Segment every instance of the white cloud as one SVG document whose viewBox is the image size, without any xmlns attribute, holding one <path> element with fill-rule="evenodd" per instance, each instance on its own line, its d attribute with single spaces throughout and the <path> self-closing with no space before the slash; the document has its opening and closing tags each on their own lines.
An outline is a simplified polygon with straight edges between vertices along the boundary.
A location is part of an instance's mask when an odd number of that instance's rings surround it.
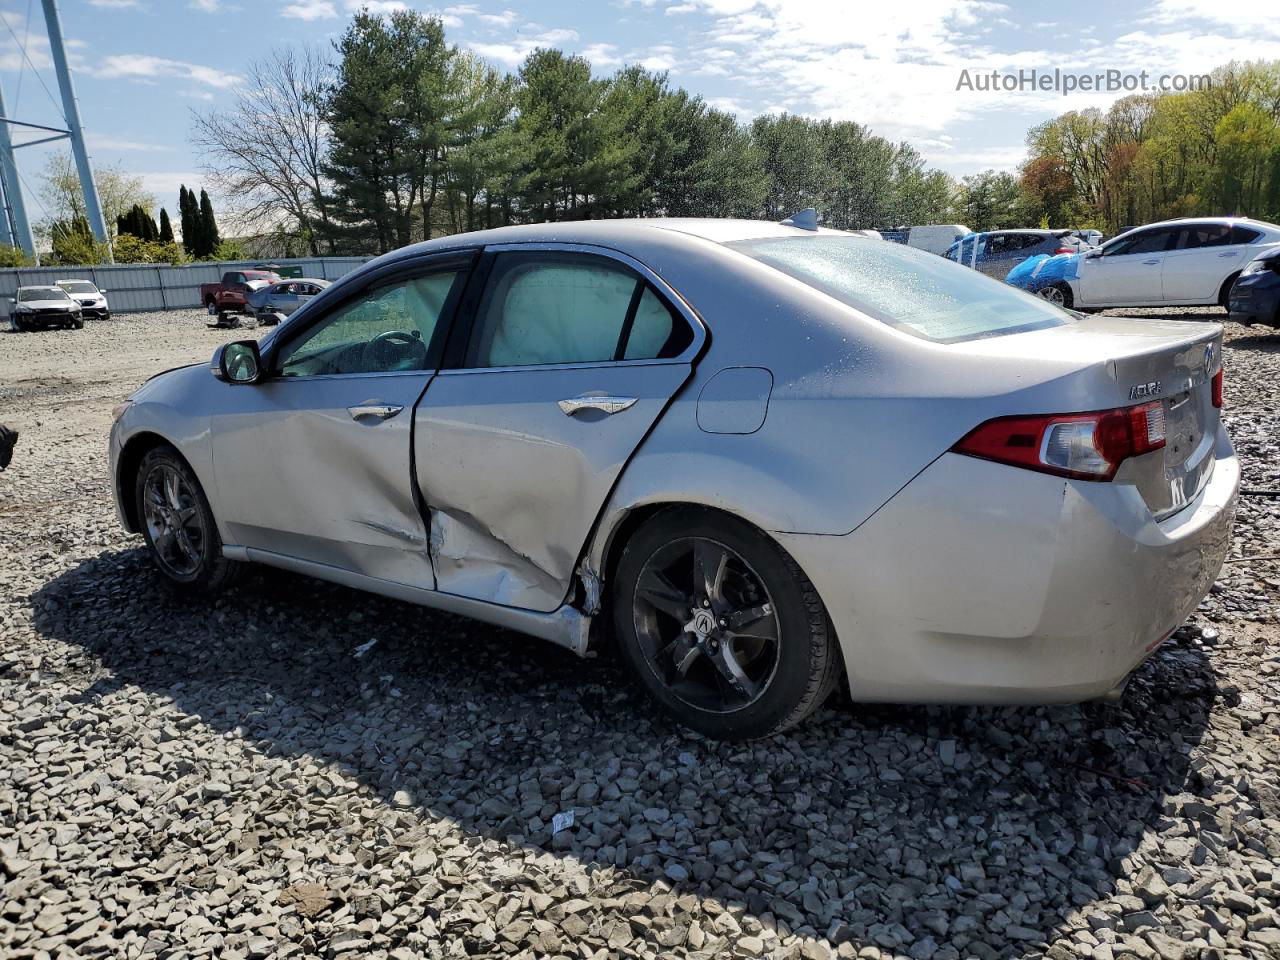
<svg viewBox="0 0 1280 960">
<path fill-rule="evenodd" d="M 595 43 L 587 46 L 580 51 L 581 55 L 587 59 L 595 68 L 607 68 L 621 65 L 623 61 L 618 55 L 616 45 L 609 43 Z"/>
<path fill-rule="evenodd" d="M 514 11 L 506 10 L 497 14 L 478 14 L 477 19 L 492 26 L 501 27 L 511 27 L 517 20 L 519 15 Z"/>
<path fill-rule="evenodd" d="M 550 29 L 537 34 L 519 38 L 508 42 L 486 43 L 472 43 L 468 46 L 479 55 L 509 68 L 518 66 L 535 50 L 541 48 L 561 47 L 578 39 L 577 31 L 569 29 Z"/>
<path fill-rule="evenodd" d="M 190 0 L 189 5 L 192 8 L 205 13 L 217 13 L 221 8 L 221 0 Z"/>
<path fill-rule="evenodd" d="M 283 17 L 294 18 L 309 21 L 338 17 L 338 12 L 332 0 L 296 0 L 296 2 L 289 3 L 280 11 Z"/>
<path fill-rule="evenodd" d="M 407 3 L 402 0 L 346 0 L 345 6 L 349 12 L 357 12 L 363 9 L 374 15 L 384 15 L 410 9 Z"/>
<path fill-rule="evenodd" d="M 153 80 L 178 78 L 191 80 L 197 83 L 217 88 L 228 88 L 240 83 L 240 77 L 211 67 L 142 54 L 104 56 L 97 64 L 86 69 L 90 72 L 103 79 L 121 78 L 139 80 Z"/>
<path fill-rule="evenodd" d="M 90 5 L 96 7 L 110 9 L 116 9 L 141 8 L 140 0 L 89 0 Z"/>
<path fill-rule="evenodd" d="M 174 146 L 147 142 L 90 133 L 86 138 L 91 149 L 109 151 L 132 152 L 171 152 L 175 150 Z"/>
</svg>

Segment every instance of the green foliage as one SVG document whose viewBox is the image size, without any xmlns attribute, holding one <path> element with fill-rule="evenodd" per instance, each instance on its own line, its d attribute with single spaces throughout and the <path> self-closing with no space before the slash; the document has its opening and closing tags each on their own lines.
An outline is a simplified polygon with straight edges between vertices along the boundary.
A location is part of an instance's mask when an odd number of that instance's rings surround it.
<svg viewBox="0 0 1280 960">
<path fill-rule="evenodd" d="M 50 226 L 51 253 L 45 262 L 50 265 L 85 265 L 107 262 L 109 252 L 105 245 L 96 243 L 86 217 L 77 216 L 67 220 L 54 221 Z"/>
<path fill-rule="evenodd" d="M 247 259 L 245 251 L 237 241 L 229 239 L 225 239 L 220 241 L 211 258 L 218 261 L 238 261 Z"/>
<path fill-rule="evenodd" d="M 1133 96 L 1118 101 L 1105 113 L 1095 109 L 1068 112 L 1032 129 L 1027 136 L 1031 157 L 1023 169 L 1022 186 L 1030 201 L 1060 226 L 1098 225 L 1108 229 L 1184 215 L 1245 215 L 1273 221 L 1280 216 L 1280 62 L 1261 62 L 1231 63 L 1213 72 L 1213 86 L 1191 92 Z"/>
<path fill-rule="evenodd" d="M 123 233 L 118 235 L 113 246 L 114 261 L 119 264 L 144 264 L 148 263 L 179 264 L 187 261 L 180 246 L 173 242 L 163 243 L 158 240 L 145 240 L 131 233 Z"/>
<path fill-rule="evenodd" d="M 21 248 L 0 244 L 0 268 L 10 268 L 34 266 L 34 262 Z"/>
<path fill-rule="evenodd" d="M 193 256 L 196 246 L 197 224 L 199 217 L 198 206 L 192 193 L 184 185 L 180 185 L 179 203 L 182 238 L 182 246 L 188 256 Z"/>
<path fill-rule="evenodd" d="M 512 78 L 448 44 L 439 19 L 403 10 L 386 17 L 357 12 L 337 44 L 337 70 L 323 106 L 331 141 L 325 170 L 330 189 L 322 204 L 330 248 L 355 252 L 380 252 L 438 234 L 515 223 L 625 216 L 729 216 L 781 218 L 812 204 L 829 226 L 853 228 L 945 221 L 953 216 L 956 187 L 946 174 L 929 169 L 910 145 L 890 143 L 857 124 L 817 121 L 790 115 L 764 117 L 747 126 L 669 83 L 666 75 L 631 66 L 605 78 L 594 76 L 587 60 L 548 48 L 533 51 Z"/>
<path fill-rule="evenodd" d="M 138 204 L 135 204 L 124 214 L 116 218 L 117 236 L 129 235 L 150 243 L 159 239 L 159 232 L 155 222 L 148 211 Z"/>
<path fill-rule="evenodd" d="M 175 238 L 169 216 L 166 209 L 162 207 L 160 213 L 160 218 L 158 240 L 162 243 L 167 244 L 171 244 L 175 242 Z"/>
<path fill-rule="evenodd" d="M 206 191 L 201 189 L 197 219 L 195 225 L 196 236 L 194 242 L 193 256 L 197 259 L 210 259 L 214 258 L 221 242 L 214 212 L 210 199 Z"/>
</svg>

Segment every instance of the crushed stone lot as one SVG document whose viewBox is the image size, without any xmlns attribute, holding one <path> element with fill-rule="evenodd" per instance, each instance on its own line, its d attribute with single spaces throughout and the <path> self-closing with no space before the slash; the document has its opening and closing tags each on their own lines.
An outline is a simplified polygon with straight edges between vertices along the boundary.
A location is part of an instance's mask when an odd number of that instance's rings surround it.
<svg viewBox="0 0 1280 960">
<path fill-rule="evenodd" d="M 175 599 L 115 517 L 106 470 L 110 410 L 152 372 L 207 359 L 217 343 L 255 333 L 217 330 L 195 311 L 120 317 L 75 331 L 0 335 L 0 418 L 22 431 L 12 467 L 0 475 L 0 957 L 539 957 L 1280 958 L 1280 497 L 1242 496 L 1231 560 L 1195 617 L 1138 671 L 1120 703 L 1034 709 L 857 707 L 836 699 L 791 734 L 744 746 L 710 743 L 669 724 L 633 691 L 610 655 L 584 662 L 550 645 L 458 618 L 263 568 L 214 601 Z M 1280 332 L 1228 325 L 1226 416 L 1250 490 L 1280 490 Z M 1222 321 L 1218 309 L 1189 314 Z"/>
</svg>

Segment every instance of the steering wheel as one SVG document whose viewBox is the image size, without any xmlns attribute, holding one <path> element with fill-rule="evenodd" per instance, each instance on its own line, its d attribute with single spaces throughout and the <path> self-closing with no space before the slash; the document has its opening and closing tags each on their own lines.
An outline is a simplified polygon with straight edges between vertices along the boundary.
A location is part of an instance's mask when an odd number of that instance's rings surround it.
<svg viewBox="0 0 1280 960">
<path fill-rule="evenodd" d="M 415 331 L 411 332 L 392 330 L 379 334 L 366 344 L 364 351 L 367 366 L 374 370 L 411 370 L 425 367 L 427 358 L 427 346 L 422 340 L 420 332 Z"/>
</svg>

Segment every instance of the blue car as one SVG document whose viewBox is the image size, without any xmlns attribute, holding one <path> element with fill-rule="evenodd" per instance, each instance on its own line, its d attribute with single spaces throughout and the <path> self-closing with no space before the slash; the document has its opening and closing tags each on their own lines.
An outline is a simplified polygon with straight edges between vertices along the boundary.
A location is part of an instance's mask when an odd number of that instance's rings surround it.
<svg viewBox="0 0 1280 960">
<path fill-rule="evenodd" d="M 1280 249 L 1255 259 L 1247 265 L 1231 288 L 1228 299 L 1229 319 L 1241 323 L 1280 327 Z"/>
<path fill-rule="evenodd" d="M 1004 278 L 1006 283 L 1037 295 L 1057 305 L 1067 307 L 1073 303 L 1070 282 L 1076 278 L 1080 256 L 1077 252 L 1051 256 L 1041 255 L 1029 258 L 1014 266 Z"/>
</svg>

